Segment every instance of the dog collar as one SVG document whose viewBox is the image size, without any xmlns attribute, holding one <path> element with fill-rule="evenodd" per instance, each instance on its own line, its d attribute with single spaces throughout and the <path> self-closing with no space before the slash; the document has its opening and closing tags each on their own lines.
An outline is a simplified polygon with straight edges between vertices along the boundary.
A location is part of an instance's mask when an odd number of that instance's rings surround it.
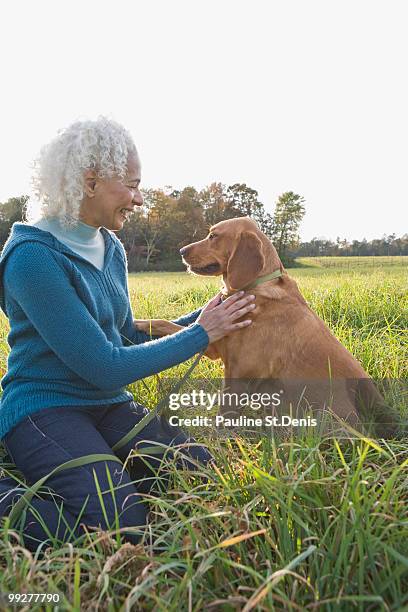
<svg viewBox="0 0 408 612">
<path fill-rule="evenodd" d="M 259 277 L 249 284 L 240 289 L 246 291 L 255 287 L 267 281 L 277 278 L 281 277 L 283 273 L 280 269 L 278 269 L 273 272 L 267 275 L 266 275 Z"/>
<path fill-rule="evenodd" d="M 259 277 L 252 282 L 234 292 L 235 293 L 236 293 L 241 290 L 246 291 L 266 282 L 270 280 L 278 278 L 282 276 L 283 272 L 279 269 L 278 269 L 273 272 L 269 274 Z M 225 296 L 224 299 L 226 299 Z"/>
</svg>

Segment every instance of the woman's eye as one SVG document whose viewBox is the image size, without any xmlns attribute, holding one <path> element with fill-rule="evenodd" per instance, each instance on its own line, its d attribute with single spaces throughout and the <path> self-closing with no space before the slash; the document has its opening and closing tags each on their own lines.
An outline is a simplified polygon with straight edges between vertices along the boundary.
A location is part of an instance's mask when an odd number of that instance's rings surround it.
<svg viewBox="0 0 408 612">
<path fill-rule="evenodd" d="M 210 233 L 208 237 L 210 240 L 214 238 L 215 237 L 214 234 Z"/>
</svg>

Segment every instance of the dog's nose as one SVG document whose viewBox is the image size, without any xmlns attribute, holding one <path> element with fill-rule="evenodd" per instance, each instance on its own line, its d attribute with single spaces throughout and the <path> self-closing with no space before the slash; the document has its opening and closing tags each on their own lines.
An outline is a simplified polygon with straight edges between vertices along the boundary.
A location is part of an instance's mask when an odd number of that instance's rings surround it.
<svg viewBox="0 0 408 612">
<path fill-rule="evenodd" d="M 180 249 L 179 252 L 181 256 L 184 256 L 188 249 L 188 247 L 184 247 Z"/>
</svg>

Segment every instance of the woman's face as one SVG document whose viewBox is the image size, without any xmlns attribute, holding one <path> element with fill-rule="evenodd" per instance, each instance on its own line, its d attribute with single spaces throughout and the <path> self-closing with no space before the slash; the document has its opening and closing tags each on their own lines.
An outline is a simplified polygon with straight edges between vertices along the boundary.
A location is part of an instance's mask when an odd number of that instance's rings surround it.
<svg viewBox="0 0 408 612">
<path fill-rule="evenodd" d="M 114 231 L 120 231 L 128 216 L 134 211 L 135 207 L 143 205 L 143 198 L 139 189 L 141 177 L 141 169 L 137 157 L 131 156 L 128 161 L 127 175 L 122 182 L 119 178 L 103 179 L 97 177 L 94 171 L 88 170 L 85 174 L 85 196 L 81 204 L 79 217 L 82 222 L 95 227 L 101 226 Z"/>
</svg>

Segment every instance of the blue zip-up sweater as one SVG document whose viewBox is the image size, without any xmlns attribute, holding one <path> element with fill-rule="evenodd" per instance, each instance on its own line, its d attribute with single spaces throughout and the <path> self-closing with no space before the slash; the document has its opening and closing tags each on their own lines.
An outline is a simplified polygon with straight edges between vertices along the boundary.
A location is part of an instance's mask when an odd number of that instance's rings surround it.
<svg viewBox="0 0 408 612">
<path fill-rule="evenodd" d="M 181 363 L 207 347 L 209 339 L 206 331 L 196 320 L 201 309 L 174 321 L 187 327 L 176 334 L 158 339 L 154 339 L 134 327 L 127 282 L 127 261 L 123 245 L 113 232 L 101 227 L 105 243 L 105 259 L 102 271 L 65 245 L 48 232 L 24 223 L 15 223 L 0 256 L 0 305 L 10 322 L 8 369 L 1 382 L 3 390 L 0 407 L 0 440 L 25 416 L 40 410 L 59 406 L 112 404 L 133 398 L 124 387 L 137 380 Z"/>
</svg>

